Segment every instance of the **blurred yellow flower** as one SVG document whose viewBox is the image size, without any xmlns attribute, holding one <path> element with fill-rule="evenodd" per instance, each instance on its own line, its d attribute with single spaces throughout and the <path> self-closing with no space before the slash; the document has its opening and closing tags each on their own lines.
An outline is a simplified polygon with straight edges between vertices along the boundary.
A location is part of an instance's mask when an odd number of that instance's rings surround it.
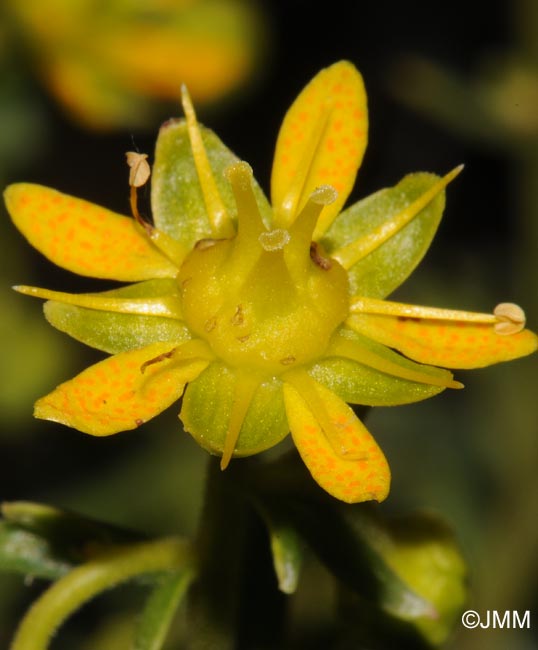
<svg viewBox="0 0 538 650">
<path fill-rule="evenodd" d="M 46 83 L 56 97 L 76 119 L 93 128 L 103 129 L 133 126 L 147 122 L 156 101 L 178 101 L 181 83 L 187 83 L 195 100 L 201 103 L 213 102 L 238 89 L 253 74 L 264 39 L 261 20 L 254 5 L 235 0 L 111 0 L 104 2 L 98 0 L 7 0 L 9 15 L 18 29 L 22 40 L 30 49 Z"/>
<path fill-rule="evenodd" d="M 393 405 L 422 400 L 449 388 L 461 388 L 450 371 L 435 367 L 464 368 L 478 367 L 527 355 L 537 348 L 538 337 L 524 328 L 525 316 L 518 306 L 505 302 L 489 314 L 413 306 L 384 300 L 415 268 L 431 242 L 444 208 L 444 188 L 460 171 L 459 167 L 442 178 L 424 172 L 407 176 L 394 188 L 385 189 L 341 211 L 353 185 L 367 142 L 367 109 L 362 77 L 349 62 L 339 62 L 317 74 L 287 112 L 277 142 L 271 182 L 272 208 L 253 178 L 250 166 L 236 158 L 213 133 L 198 124 L 187 90 L 182 95 L 186 118 L 165 123 L 160 132 L 153 169 L 152 200 L 154 227 L 143 221 L 137 211 L 136 190 L 149 173 L 145 156 L 130 154 L 132 219 L 38 185 L 18 184 L 8 188 L 4 197 L 14 222 L 33 245 L 54 262 L 75 273 L 137 283 L 104 293 L 76 295 L 30 287 L 16 287 L 23 293 L 48 299 L 44 314 L 54 326 L 113 356 L 91 367 L 38 401 L 35 414 L 95 435 L 107 435 L 137 427 L 183 396 L 181 418 L 186 429 L 210 452 L 221 456 L 223 470 L 233 456 L 251 455 L 277 444 L 289 431 L 312 476 L 327 492 L 348 503 L 387 497 L 391 472 L 380 448 L 346 402 L 369 405 Z"/>
</svg>

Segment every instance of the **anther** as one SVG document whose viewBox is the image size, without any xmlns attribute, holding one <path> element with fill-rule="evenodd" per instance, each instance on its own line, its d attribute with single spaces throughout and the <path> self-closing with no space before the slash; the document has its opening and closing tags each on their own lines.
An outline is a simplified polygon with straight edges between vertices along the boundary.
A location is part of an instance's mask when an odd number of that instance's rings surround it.
<svg viewBox="0 0 538 650">
<path fill-rule="evenodd" d="M 150 176 L 151 172 L 149 164 L 147 161 L 148 155 L 130 151 L 126 153 L 126 159 L 127 163 L 130 168 L 129 181 L 129 186 L 138 188 L 142 186 L 146 183 Z"/>
<path fill-rule="evenodd" d="M 161 354 L 152 359 L 149 360 L 143 363 L 140 368 L 141 373 L 143 374 L 148 366 L 170 359 L 173 356 L 177 349 L 177 346 L 169 351 Z"/>
<path fill-rule="evenodd" d="M 501 303 L 496 306 L 493 312 L 498 321 L 494 326 L 495 332 L 501 335 L 509 335 L 517 333 L 524 329 L 526 320 L 525 314 L 522 308 L 513 303 Z"/>
<path fill-rule="evenodd" d="M 129 176 L 130 194 L 130 203 L 133 216 L 138 223 L 143 226 L 147 233 L 151 236 L 153 228 L 149 223 L 142 218 L 138 210 L 137 197 L 137 189 L 145 184 L 149 178 L 151 173 L 150 167 L 147 161 L 147 154 L 142 154 L 130 151 L 126 153 L 126 160 L 130 170 Z"/>
</svg>

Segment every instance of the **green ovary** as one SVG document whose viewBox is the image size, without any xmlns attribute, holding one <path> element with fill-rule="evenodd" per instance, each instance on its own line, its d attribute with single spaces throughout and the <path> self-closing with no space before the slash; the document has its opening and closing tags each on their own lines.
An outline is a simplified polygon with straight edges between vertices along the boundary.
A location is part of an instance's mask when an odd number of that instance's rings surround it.
<svg viewBox="0 0 538 650">
<path fill-rule="evenodd" d="M 286 231 L 272 231 L 249 237 L 247 241 L 239 235 L 234 239 L 202 243 L 191 252 L 184 262 L 178 277 L 182 298 L 182 308 L 185 321 L 192 332 L 209 343 L 216 356 L 230 367 L 244 369 L 264 377 L 277 376 L 289 369 L 313 361 L 322 356 L 334 331 L 348 315 L 349 302 L 347 272 L 333 259 L 326 269 L 310 257 L 302 241 L 295 242 Z M 277 246 L 268 247 L 262 243 L 275 237 L 282 233 L 282 242 Z"/>
</svg>

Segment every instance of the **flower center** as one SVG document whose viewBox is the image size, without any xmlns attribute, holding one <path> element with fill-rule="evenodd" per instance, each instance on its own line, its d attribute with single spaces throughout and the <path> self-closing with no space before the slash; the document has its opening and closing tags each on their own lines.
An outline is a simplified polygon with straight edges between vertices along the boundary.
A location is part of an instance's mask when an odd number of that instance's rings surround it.
<svg viewBox="0 0 538 650">
<path fill-rule="evenodd" d="M 268 230 L 263 223 L 252 188 L 251 171 L 246 163 L 237 163 L 230 168 L 228 175 L 237 203 L 238 232 L 234 238 L 223 240 L 201 240 L 184 261 L 178 277 L 182 298 L 183 317 L 193 333 L 207 341 L 217 356 L 232 367 L 242 367 L 263 375 L 275 376 L 294 366 L 310 362 L 323 354 L 334 331 L 349 314 L 348 274 L 338 262 L 325 258 L 316 245 L 311 243 L 311 236 L 321 209 L 335 198 L 331 187 L 318 188 L 289 229 Z"/>
</svg>

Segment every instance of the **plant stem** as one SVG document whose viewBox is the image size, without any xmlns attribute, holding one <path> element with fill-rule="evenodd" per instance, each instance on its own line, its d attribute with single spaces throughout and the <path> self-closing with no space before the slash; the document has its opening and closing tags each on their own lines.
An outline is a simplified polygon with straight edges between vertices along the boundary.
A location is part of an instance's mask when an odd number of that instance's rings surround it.
<svg viewBox="0 0 538 650">
<path fill-rule="evenodd" d="M 20 624 L 10 650 L 46 650 L 52 636 L 66 618 L 97 594 L 137 575 L 181 568 L 194 564 L 190 545 L 177 539 L 166 539 L 157 541 L 117 547 L 76 568 L 49 588 L 32 606 Z"/>
</svg>

